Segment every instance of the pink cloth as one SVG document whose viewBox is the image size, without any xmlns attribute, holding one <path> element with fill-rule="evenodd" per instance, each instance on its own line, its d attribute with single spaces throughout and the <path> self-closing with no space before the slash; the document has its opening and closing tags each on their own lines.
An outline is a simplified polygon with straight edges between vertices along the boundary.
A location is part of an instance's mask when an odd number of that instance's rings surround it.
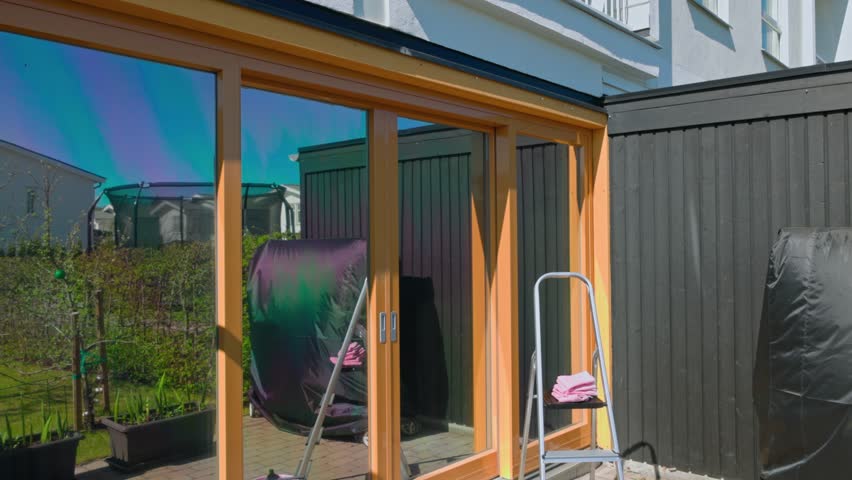
<svg viewBox="0 0 852 480">
<path fill-rule="evenodd" d="M 565 375 L 557 377 L 557 381 L 552 390 L 551 394 L 557 401 L 562 403 L 571 402 L 581 402 L 586 401 L 593 397 L 597 396 L 597 391 L 595 378 L 587 372 L 583 372 L 573 375 Z"/>
<path fill-rule="evenodd" d="M 353 341 L 349 346 L 343 361 L 343 367 L 350 367 L 361 366 L 366 355 L 366 350 L 359 344 Z M 334 356 L 329 359 L 334 364 L 336 364 L 338 360 L 338 356 Z"/>
</svg>

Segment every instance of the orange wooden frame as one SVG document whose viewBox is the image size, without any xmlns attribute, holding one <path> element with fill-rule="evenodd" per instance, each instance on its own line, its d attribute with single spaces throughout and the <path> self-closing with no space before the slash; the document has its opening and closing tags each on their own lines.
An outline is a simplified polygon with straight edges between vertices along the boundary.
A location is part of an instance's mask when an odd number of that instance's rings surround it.
<svg viewBox="0 0 852 480">
<path fill-rule="evenodd" d="M 474 374 L 489 390 L 475 389 L 476 424 L 486 423 L 488 436 L 476 436 L 476 446 L 490 448 L 444 469 L 420 477 L 429 480 L 511 478 L 517 473 L 519 428 L 517 326 L 517 206 L 515 137 L 520 133 L 585 147 L 588 177 L 587 201 L 577 214 L 581 224 L 589 225 L 582 254 L 596 287 L 605 341 L 609 339 L 609 214 L 606 115 L 495 82 L 240 7 L 211 0 L 176 2 L 169 0 L 0 0 L 0 29 L 215 73 L 217 77 L 216 249 L 218 350 L 217 354 L 219 478 L 235 479 L 243 476 L 241 330 L 240 146 L 240 86 L 253 86 L 369 110 L 370 181 L 395 187 L 396 116 L 408 116 L 490 133 L 489 159 L 485 179 L 488 194 L 474 221 L 473 241 L 488 248 L 473 256 L 474 274 L 484 273 L 482 281 L 473 285 L 473 293 L 489 300 L 475 309 L 474 316 L 483 318 L 474 352 L 486 352 L 474 365 Z M 385 359 L 384 365 L 371 368 L 371 398 L 380 398 L 385 410 L 370 405 L 371 473 L 374 480 L 399 478 L 399 429 L 398 348 L 372 342 L 370 355 Z M 385 201 L 371 196 L 371 218 L 387 214 L 386 221 L 371 222 L 371 240 L 384 237 L 394 241 L 372 241 L 371 262 L 375 274 L 371 280 L 368 316 L 373 323 L 377 312 L 398 309 L 396 263 L 390 259 L 396 250 L 397 215 L 389 215 L 385 207 L 395 205 L 396 187 L 385 190 Z M 547 441 L 579 447 L 588 444 L 588 423 L 583 421 L 548 437 Z"/>
</svg>

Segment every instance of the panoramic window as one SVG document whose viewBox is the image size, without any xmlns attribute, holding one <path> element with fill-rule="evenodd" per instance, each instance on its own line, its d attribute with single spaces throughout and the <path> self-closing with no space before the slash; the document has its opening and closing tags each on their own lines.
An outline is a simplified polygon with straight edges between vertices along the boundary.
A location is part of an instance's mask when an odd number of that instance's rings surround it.
<svg viewBox="0 0 852 480">
<path fill-rule="evenodd" d="M 215 390 L 215 293 L 212 183 L 215 165 L 215 75 L 207 73 L 9 33 L 0 34 L 0 188 L 0 359 L 0 457 L 12 461 L 16 478 L 122 478 L 122 471 L 143 469 L 156 478 L 170 462 L 199 461 L 199 471 L 216 476 L 214 452 Z"/>
<path fill-rule="evenodd" d="M 243 419 L 246 478 L 258 478 L 272 471 L 301 477 L 310 472 L 310 479 L 364 478 L 368 471 L 367 332 L 365 323 L 368 236 L 367 128 L 366 111 L 250 88 L 242 89 L 243 251 L 244 318 L 243 323 L 243 373 L 248 415 Z M 322 440 L 319 445 L 306 439 Z"/>
<path fill-rule="evenodd" d="M 488 448 L 488 433 L 486 368 L 485 249 L 488 236 L 485 212 L 485 188 L 487 148 L 487 134 L 466 129 L 400 118 L 398 122 L 400 249 L 399 268 L 401 335 L 400 342 L 400 362 L 402 450 L 413 475 L 428 473 Z"/>
<path fill-rule="evenodd" d="M 533 354 L 541 355 L 543 370 L 543 386 L 546 404 L 553 403 L 545 412 L 544 424 L 545 434 L 562 429 L 579 420 L 579 414 L 559 407 L 559 377 L 580 373 L 584 367 L 579 361 L 582 351 L 575 348 L 578 344 L 577 327 L 586 304 L 586 298 L 577 294 L 586 294 L 575 280 L 549 280 L 541 285 L 540 309 L 542 352 L 536 352 L 534 301 L 533 288 L 540 275 L 550 272 L 582 271 L 579 262 L 580 240 L 577 222 L 582 196 L 575 186 L 583 171 L 569 152 L 575 147 L 524 136 L 517 138 L 519 309 L 520 405 L 523 410 L 530 401 L 528 394 L 532 376 Z M 529 427 L 531 439 L 539 438 L 533 415 Z M 520 416 L 522 430 L 524 416 Z"/>
</svg>

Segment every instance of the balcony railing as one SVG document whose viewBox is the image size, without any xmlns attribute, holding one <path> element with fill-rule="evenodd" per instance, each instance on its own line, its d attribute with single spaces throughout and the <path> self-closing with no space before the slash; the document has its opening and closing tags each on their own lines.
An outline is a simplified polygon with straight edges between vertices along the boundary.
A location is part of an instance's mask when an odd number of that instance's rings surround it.
<svg viewBox="0 0 852 480">
<path fill-rule="evenodd" d="M 620 23 L 635 31 L 646 29 L 650 27 L 650 0 L 577 0 L 578 2 L 586 5 L 591 8 Z"/>
</svg>

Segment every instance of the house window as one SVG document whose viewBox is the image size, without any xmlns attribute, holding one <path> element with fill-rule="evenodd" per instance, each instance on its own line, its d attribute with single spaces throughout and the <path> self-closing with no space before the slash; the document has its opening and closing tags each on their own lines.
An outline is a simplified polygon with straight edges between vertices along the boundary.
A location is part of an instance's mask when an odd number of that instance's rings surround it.
<svg viewBox="0 0 852 480">
<path fill-rule="evenodd" d="M 34 189 L 30 188 L 31 189 L 27 189 L 26 200 L 26 210 L 27 214 L 31 214 L 35 213 L 36 193 Z"/>
<path fill-rule="evenodd" d="M 780 59 L 781 55 L 781 41 L 782 31 L 780 27 L 780 17 L 779 0 L 762 0 L 762 49 L 774 57 Z"/>
<path fill-rule="evenodd" d="M 698 0 L 696 1 L 707 9 L 718 15 L 719 15 L 719 0 Z"/>
</svg>

